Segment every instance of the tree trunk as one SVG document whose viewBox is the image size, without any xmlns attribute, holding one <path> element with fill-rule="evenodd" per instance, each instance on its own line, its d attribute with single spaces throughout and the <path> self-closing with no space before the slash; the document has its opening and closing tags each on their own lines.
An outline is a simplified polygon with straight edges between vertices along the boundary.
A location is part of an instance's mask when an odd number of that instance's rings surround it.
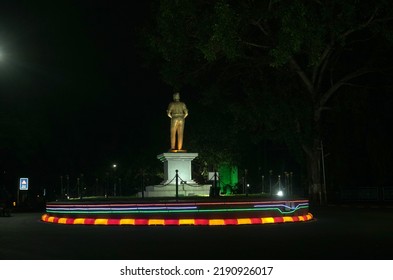
<svg viewBox="0 0 393 280">
<path fill-rule="evenodd" d="M 316 137 L 310 147 L 306 146 L 303 147 L 306 155 L 308 190 L 309 198 L 312 203 L 320 204 L 324 204 L 326 200 L 326 194 L 323 187 L 322 177 L 321 170 L 321 157 L 320 140 Z"/>
</svg>

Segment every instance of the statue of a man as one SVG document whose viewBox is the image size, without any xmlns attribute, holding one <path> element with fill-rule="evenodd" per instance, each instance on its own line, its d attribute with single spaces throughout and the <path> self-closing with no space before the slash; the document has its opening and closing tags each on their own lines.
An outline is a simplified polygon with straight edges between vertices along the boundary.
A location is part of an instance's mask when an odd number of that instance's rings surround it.
<svg viewBox="0 0 393 280">
<path fill-rule="evenodd" d="M 167 110 L 167 114 L 171 119 L 170 133 L 171 143 L 171 150 L 181 150 L 183 143 L 183 138 L 185 119 L 188 115 L 188 111 L 186 107 L 185 103 L 180 101 L 180 95 L 177 91 L 173 96 L 174 101 L 170 103 Z M 177 147 L 176 144 L 176 134 L 177 136 Z"/>
</svg>

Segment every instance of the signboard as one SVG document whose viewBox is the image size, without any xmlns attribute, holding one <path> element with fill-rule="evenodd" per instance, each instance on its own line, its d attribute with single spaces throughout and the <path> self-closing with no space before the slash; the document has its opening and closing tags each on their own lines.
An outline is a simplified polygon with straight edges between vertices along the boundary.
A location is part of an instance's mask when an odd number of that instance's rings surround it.
<svg viewBox="0 0 393 280">
<path fill-rule="evenodd" d="M 20 178 L 20 182 L 19 189 L 22 190 L 28 190 L 28 178 Z"/>
</svg>

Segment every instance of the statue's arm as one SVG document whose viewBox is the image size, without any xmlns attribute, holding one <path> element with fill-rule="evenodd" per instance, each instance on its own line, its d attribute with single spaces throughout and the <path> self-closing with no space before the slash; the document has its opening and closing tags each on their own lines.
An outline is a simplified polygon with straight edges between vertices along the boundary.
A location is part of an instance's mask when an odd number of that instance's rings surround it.
<svg viewBox="0 0 393 280">
<path fill-rule="evenodd" d="M 170 103 L 167 110 L 167 114 L 169 118 L 172 118 L 172 107 Z"/>
<path fill-rule="evenodd" d="M 184 103 L 183 110 L 184 114 L 184 118 L 186 118 L 188 115 L 188 110 L 185 104 Z"/>
</svg>

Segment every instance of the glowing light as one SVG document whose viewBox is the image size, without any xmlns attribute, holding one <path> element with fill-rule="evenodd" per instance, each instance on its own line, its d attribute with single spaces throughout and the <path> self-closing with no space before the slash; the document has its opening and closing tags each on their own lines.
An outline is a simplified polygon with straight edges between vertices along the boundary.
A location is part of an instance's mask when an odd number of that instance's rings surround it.
<svg viewBox="0 0 393 280">
<path fill-rule="evenodd" d="M 251 220 L 248 218 L 240 218 L 239 220 L 238 218 L 238 223 L 239 225 L 246 224 L 251 224 Z"/>
<path fill-rule="evenodd" d="M 58 221 L 59 224 L 66 224 L 67 220 L 67 218 L 60 218 Z"/>
<path fill-rule="evenodd" d="M 209 221 L 209 225 L 225 225 L 225 221 L 222 219 L 212 219 Z"/>
<path fill-rule="evenodd" d="M 135 225 L 135 219 L 121 219 L 120 224 L 121 225 Z"/>
<path fill-rule="evenodd" d="M 293 221 L 293 217 L 284 216 L 283 218 L 284 222 L 292 222 Z"/>
<path fill-rule="evenodd" d="M 149 219 L 148 224 L 149 225 L 165 225 L 165 220 L 163 219 Z"/>
<path fill-rule="evenodd" d="M 262 222 L 263 224 L 267 224 L 274 223 L 275 222 L 273 217 L 265 217 L 267 218 L 262 218 Z"/>
<path fill-rule="evenodd" d="M 107 220 L 109 219 L 102 219 L 98 218 L 100 219 L 95 219 L 95 220 L 94 224 L 97 225 L 107 225 Z"/>
<path fill-rule="evenodd" d="M 189 225 L 200 226 L 198 225 L 207 226 L 241 225 L 246 225 L 250 224 L 254 225 L 259 224 L 285 223 L 292 222 L 301 222 L 308 221 L 313 219 L 313 215 L 309 212 L 307 215 L 299 216 L 270 217 L 256 218 L 244 218 L 216 219 L 109 219 L 99 218 L 95 219 L 87 218 L 60 218 L 49 216 L 48 214 L 44 214 L 41 218 L 42 221 L 47 222 L 72 225 L 70 224 L 99 225 L 115 225 L 119 226 L 124 225 L 141 225 L 146 226 L 150 225 L 173 226 Z"/>
<path fill-rule="evenodd" d="M 195 220 L 193 219 L 180 219 L 179 221 L 179 225 L 193 225 L 195 224 Z"/>
<path fill-rule="evenodd" d="M 75 219 L 74 220 L 74 224 L 84 224 L 84 222 L 85 222 L 83 218 L 77 218 Z"/>
<path fill-rule="evenodd" d="M 280 190 L 277 192 L 277 196 L 283 197 L 281 196 L 283 196 L 283 192 L 284 191 Z"/>
</svg>

